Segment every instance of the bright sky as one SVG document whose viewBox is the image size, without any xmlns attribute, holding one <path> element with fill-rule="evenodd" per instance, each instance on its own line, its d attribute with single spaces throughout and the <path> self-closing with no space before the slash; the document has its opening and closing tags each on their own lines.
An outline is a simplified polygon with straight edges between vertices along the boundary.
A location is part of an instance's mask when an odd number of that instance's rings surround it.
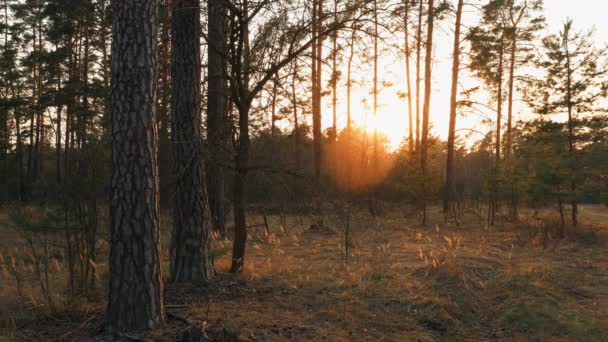
<svg viewBox="0 0 608 342">
<path fill-rule="evenodd" d="M 405 90 L 405 68 L 403 56 L 383 51 L 379 69 L 381 81 L 392 82 L 393 86 L 381 90 L 379 94 L 380 107 L 377 120 L 373 120 L 371 90 L 373 78 L 373 63 L 365 61 L 365 68 L 354 71 L 365 84 L 353 90 L 353 116 L 356 123 L 361 124 L 366 116 L 368 127 L 375 125 L 382 132 L 388 135 L 391 141 L 392 148 L 397 148 L 408 130 L 407 104 L 396 95 Z M 434 38 L 435 42 L 434 54 L 435 60 L 433 71 L 433 91 L 431 105 L 431 117 L 432 133 L 446 139 L 449 121 L 449 96 L 451 81 L 451 65 L 453 38 L 453 22 L 444 20 L 438 27 Z M 608 21 L 605 16 L 608 11 L 608 2 L 597 0 L 545 0 L 545 14 L 550 32 L 557 32 L 566 18 L 570 17 L 574 20 L 575 30 L 587 30 L 595 26 L 598 44 L 608 44 Z M 468 132 L 472 129 L 479 131 L 487 131 L 490 127 L 481 126 L 481 119 L 479 115 L 470 114 L 465 117 L 459 116 L 457 128 L 463 133 Z M 346 87 L 340 87 L 338 98 L 338 110 L 339 126 L 344 126 L 346 119 Z M 325 107 L 323 124 L 327 127 L 331 127 L 331 96 L 324 96 Z M 471 7 L 463 18 L 463 24 L 468 25 L 474 24 L 475 16 Z M 520 111 L 525 107 L 517 104 L 518 100 L 516 95 L 515 120 L 522 119 Z M 461 71 L 461 81 L 465 88 L 471 86 L 471 80 Z M 412 87 L 415 81 L 414 60 L 412 60 Z M 346 79 L 346 70 L 342 70 L 342 80 Z M 481 136 L 473 135 L 472 139 L 477 140 Z M 344 53 L 348 55 L 348 48 L 343 48 Z"/>
</svg>

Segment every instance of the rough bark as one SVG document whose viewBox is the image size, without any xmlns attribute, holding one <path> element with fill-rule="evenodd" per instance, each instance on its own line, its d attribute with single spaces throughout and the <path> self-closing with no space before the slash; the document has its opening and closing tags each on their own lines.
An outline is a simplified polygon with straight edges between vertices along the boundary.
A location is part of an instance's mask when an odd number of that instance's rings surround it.
<svg viewBox="0 0 608 342">
<path fill-rule="evenodd" d="M 209 42 L 208 65 L 207 138 L 209 151 L 207 181 L 209 193 L 209 201 L 211 212 L 213 230 L 221 234 L 226 234 L 225 184 L 224 165 L 226 161 L 226 132 L 224 115 L 226 110 L 226 104 L 225 49 L 225 20 L 226 12 L 223 0 L 208 0 L 208 38 Z"/>
<path fill-rule="evenodd" d="M 4 190 L 3 196 L 5 196 L 2 200 L 8 199 L 7 175 L 8 169 L 7 170 L 8 157 L 10 146 L 9 113 L 9 109 L 7 108 L 2 111 L 2 122 L 0 122 L 2 126 L 0 134 L 2 134 L 2 138 L 0 142 L 2 150 L 2 169 L 0 179 L 0 184 Z M 8 24 L 9 20 L 8 0 L 4 0 L 3 8 L 4 10 L 4 50 L 8 51 L 8 34 L 9 28 Z M 10 94 L 9 83 L 7 81 L 4 90 L 4 99 L 8 101 Z"/>
<path fill-rule="evenodd" d="M 112 169 L 110 211 L 110 231 L 111 245 L 109 265 L 109 293 L 106 322 L 109 333 L 147 330 L 165 323 L 160 247 L 158 191 L 159 182 L 157 161 L 158 143 L 158 133 L 156 111 L 157 83 L 157 22 L 156 13 L 158 4 L 156 0 L 112 0 L 113 21 L 111 69 L 112 123 Z"/>
<path fill-rule="evenodd" d="M 172 148 L 170 138 L 171 116 L 171 95 L 172 91 L 171 84 L 171 15 L 172 9 L 171 0 L 163 0 L 161 6 L 160 26 L 159 29 L 160 33 L 158 65 L 159 70 L 158 101 L 159 151 L 159 161 L 160 193 L 161 205 L 169 204 L 172 192 L 171 165 L 171 150 Z"/>
<path fill-rule="evenodd" d="M 172 129 L 174 198 L 173 205 L 173 226 L 170 252 L 171 258 L 171 282 L 209 282 L 213 274 L 213 266 L 209 256 L 209 244 L 210 240 L 209 227 L 210 220 L 205 181 L 205 172 L 203 158 L 201 124 L 201 92 L 200 9 L 198 0 L 172 0 L 172 33 L 171 74 L 172 86 L 171 107 L 172 113 L 171 117 Z"/>
</svg>

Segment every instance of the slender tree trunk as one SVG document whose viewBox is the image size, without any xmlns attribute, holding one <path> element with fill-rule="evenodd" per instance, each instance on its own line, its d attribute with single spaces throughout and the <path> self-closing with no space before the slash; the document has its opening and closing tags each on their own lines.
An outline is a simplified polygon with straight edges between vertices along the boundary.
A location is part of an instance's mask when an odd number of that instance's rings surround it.
<svg viewBox="0 0 608 342">
<path fill-rule="evenodd" d="M 275 76 L 273 80 L 273 85 L 271 97 L 271 138 L 273 147 L 274 149 L 274 141 L 276 130 L 277 113 L 276 112 L 277 104 L 277 100 L 278 96 L 277 95 L 278 87 L 279 83 L 278 76 Z"/>
<path fill-rule="evenodd" d="M 434 26 L 434 0 L 429 0 L 428 15 L 428 28 L 426 45 L 425 66 L 425 92 L 423 112 L 422 134 L 421 141 L 421 166 L 423 190 L 422 193 L 422 211 L 423 213 L 422 224 L 426 225 L 427 214 L 426 211 L 426 189 L 427 177 L 426 173 L 427 165 L 428 141 L 429 129 L 429 121 L 431 94 L 432 61 L 433 34 Z"/>
<path fill-rule="evenodd" d="M 294 124 L 294 139 L 295 161 L 295 170 L 300 171 L 302 166 L 301 158 L 300 141 L 300 133 L 298 113 L 298 105 L 296 88 L 297 72 L 297 63 L 294 63 L 293 71 L 293 75 L 291 85 L 291 90 L 292 104 Z M 295 181 L 294 179 L 296 194 L 298 189 L 298 183 L 296 178 Z"/>
<path fill-rule="evenodd" d="M 332 70 L 333 74 L 332 79 L 332 105 L 333 123 L 332 127 L 334 136 L 333 137 L 334 143 L 337 142 L 338 135 L 337 120 L 337 89 L 338 77 L 337 64 L 338 46 L 337 42 L 338 38 L 338 30 L 335 30 L 332 34 Z M 338 23 L 337 22 L 337 18 L 338 0 L 334 0 L 334 24 Z M 334 158 L 331 159 L 334 160 Z"/>
<path fill-rule="evenodd" d="M 373 77 L 373 109 L 374 121 L 378 122 L 378 42 L 379 38 L 378 23 L 378 15 L 377 0 L 373 0 L 374 12 L 374 48 Z M 376 182 L 379 172 L 379 157 L 378 134 L 378 128 L 374 126 L 373 139 L 373 145 L 372 168 L 371 172 L 373 181 Z M 370 197 L 370 201 L 369 205 L 372 216 L 377 216 L 376 199 L 376 190 L 375 187 L 371 190 Z"/>
<path fill-rule="evenodd" d="M 421 139 L 420 132 L 420 114 L 421 84 L 421 69 L 422 31 L 423 5 L 423 0 L 420 0 L 420 3 L 418 17 L 417 38 L 416 57 L 416 142 L 415 147 L 416 151 L 420 151 L 420 143 Z"/>
<path fill-rule="evenodd" d="M 561 238 L 563 238 L 565 234 L 565 219 L 563 205 L 562 197 L 561 196 L 559 186 L 558 188 L 558 193 L 557 197 L 558 203 L 558 209 L 560 217 L 560 221 L 559 234 Z"/>
<path fill-rule="evenodd" d="M 566 99 L 568 112 L 568 134 L 569 152 L 572 164 L 570 189 L 572 198 L 571 203 L 571 217 L 573 226 L 576 227 L 578 223 L 578 203 L 576 197 L 576 192 L 577 188 L 576 181 L 576 167 L 574 162 L 576 150 L 575 141 L 574 118 L 574 105 L 572 99 L 573 88 L 572 79 L 572 74 L 573 72 L 571 62 L 571 57 L 569 47 L 569 31 L 565 31 L 564 45 L 566 54 L 567 87 Z"/>
<path fill-rule="evenodd" d="M 57 183 L 60 187 L 62 184 L 62 170 L 61 165 L 62 159 L 61 161 L 62 147 L 61 143 L 62 133 L 62 117 L 63 105 L 59 104 L 57 107 L 57 118 L 56 141 L 55 145 L 56 149 L 56 159 L 57 157 L 56 166 L 56 171 L 57 175 L 56 176 Z M 61 90 L 61 73 L 60 66 L 58 63 L 57 67 L 58 73 L 57 82 L 58 80 L 57 90 L 58 94 Z"/>
<path fill-rule="evenodd" d="M 455 193 L 453 184 L 454 180 L 454 162 L 455 140 L 455 134 L 457 114 L 457 107 L 458 85 L 460 62 L 460 42 L 461 20 L 464 2 L 463 0 L 459 0 L 457 5 L 456 18 L 454 41 L 452 72 L 451 96 L 450 105 L 450 116 L 447 149 L 446 181 L 445 188 L 444 203 L 443 207 L 444 215 L 447 215 L 450 209 L 450 205 L 453 199 Z"/>
<path fill-rule="evenodd" d="M 506 139 L 506 163 L 510 173 L 509 177 L 511 204 L 511 220 L 517 220 L 517 196 L 515 188 L 515 177 L 516 177 L 511 157 L 513 152 L 512 141 L 512 132 L 513 110 L 514 93 L 515 73 L 515 68 L 517 53 L 517 35 L 514 33 L 511 43 L 509 75 L 508 113 Z"/>
<path fill-rule="evenodd" d="M 321 201 L 320 197 L 321 189 L 321 175 L 322 153 L 322 108 L 321 110 L 322 94 L 321 90 L 322 84 L 322 39 L 318 38 L 313 44 L 313 93 L 312 98 L 313 102 L 312 106 L 313 118 L 313 148 L 314 170 L 314 203 L 315 213 L 320 225 L 321 221 Z M 322 31 L 323 17 L 323 0 L 313 0 L 313 36 L 317 36 Z"/>
<path fill-rule="evenodd" d="M 100 3 L 100 16 L 99 41 L 101 53 L 101 65 L 102 83 L 105 89 L 110 89 L 110 69 L 109 60 L 110 58 L 108 50 L 108 40 L 110 33 L 110 24 L 107 20 L 109 9 L 107 0 L 102 0 Z M 105 96 L 104 100 L 102 126 L 104 137 L 109 137 L 110 133 L 111 120 L 110 115 L 110 96 Z"/>
<path fill-rule="evenodd" d="M 236 172 L 234 182 L 234 210 L 235 234 L 234 239 L 231 272 L 238 272 L 242 271 L 244 264 L 245 253 L 247 237 L 246 209 L 245 198 L 245 184 L 247 175 L 249 160 L 249 113 L 248 108 L 239 108 L 239 136 L 238 149 L 236 161 Z"/>
<path fill-rule="evenodd" d="M 351 37 L 350 42 L 350 53 L 347 66 L 347 129 L 350 135 L 352 123 L 351 101 L 352 93 L 352 66 L 355 53 L 356 28 L 353 28 Z"/>
<path fill-rule="evenodd" d="M 32 90 L 30 114 L 30 121 L 28 154 L 27 169 L 27 173 L 28 191 L 29 193 L 29 188 L 33 181 L 35 165 L 36 165 L 34 158 L 35 158 L 35 147 L 34 143 L 35 133 L 37 125 L 35 125 L 36 119 L 36 106 L 37 84 L 37 71 L 36 62 L 34 61 L 32 68 Z M 36 30 L 35 26 L 32 27 L 33 41 L 33 51 L 36 51 Z"/>
<path fill-rule="evenodd" d="M 489 225 L 492 226 L 495 224 L 496 215 L 498 207 L 499 178 L 501 157 L 502 117 L 503 83 L 504 61 L 504 34 L 501 39 L 498 58 L 499 58 L 497 86 L 497 112 L 496 125 L 495 148 L 495 155 L 493 175 L 489 217 Z"/>
<path fill-rule="evenodd" d="M 404 41 L 405 53 L 406 79 L 407 92 L 408 112 L 408 124 L 409 132 L 408 141 L 409 153 L 413 153 L 415 144 L 413 121 L 413 111 L 412 88 L 411 84 L 410 59 L 411 51 L 410 47 L 409 24 L 410 0 L 404 0 L 405 4 L 404 25 L 404 31 L 405 37 Z"/>
<path fill-rule="evenodd" d="M 85 275 L 82 286 L 86 293 L 89 288 L 94 288 L 96 276 L 96 268 L 92 265 L 96 263 L 97 223 L 97 198 L 93 195 L 93 191 L 89 191 L 85 196 L 86 200 L 85 206 L 86 210 L 86 225 L 85 240 L 86 250 Z M 83 152 L 89 155 L 88 146 L 88 124 L 90 120 L 89 105 L 89 75 L 90 53 L 90 32 L 89 23 L 86 23 L 84 30 L 85 37 L 84 56 L 82 72 L 83 88 L 82 113 L 81 138 L 83 146 Z M 83 158 L 81 166 L 83 178 L 87 178 L 94 179 L 95 168 L 91 168 L 86 163 L 86 159 Z"/>
<path fill-rule="evenodd" d="M 68 195 L 69 195 L 72 177 L 71 160 L 70 158 L 73 145 L 72 140 L 72 121 L 75 104 L 74 85 L 75 81 L 76 67 L 74 48 L 74 39 L 71 35 L 68 39 L 68 78 L 66 93 L 67 93 L 66 114 L 64 140 L 64 151 L 62 160 L 64 173 L 63 175 L 62 190 L 64 213 L 64 222 L 67 227 L 70 223 L 70 214 L 71 208 Z M 71 297 L 74 297 L 76 289 L 76 278 L 75 261 L 76 257 L 72 232 L 68 228 L 65 232 L 66 249 L 69 277 L 69 286 Z"/>
<path fill-rule="evenodd" d="M 378 39 L 379 41 L 378 33 L 379 35 L 378 26 L 378 15 L 377 0 L 374 0 L 374 46 L 373 81 L 373 110 L 375 121 L 377 121 L 378 111 Z M 377 170 L 378 164 L 378 136 L 377 127 L 374 128 L 373 147 L 374 151 L 374 172 L 378 171 Z"/>
<path fill-rule="evenodd" d="M 236 65 L 233 65 L 233 73 L 239 76 L 241 82 L 231 87 L 238 87 L 239 100 L 238 111 L 239 116 L 238 123 L 239 135 L 235 165 L 236 170 L 234 178 L 234 200 L 233 204 L 235 228 L 231 272 L 239 272 L 243 270 L 245 263 L 245 254 L 247 238 L 246 205 L 245 193 L 246 189 L 246 181 L 249 164 L 249 151 L 250 147 L 249 126 L 249 112 L 251 104 L 251 100 L 249 91 L 250 73 L 249 21 L 246 18 L 248 14 L 248 0 L 244 0 L 242 4 L 242 10 L 243 16 L 238 24 L 240 36 L 238 42 Z"/>
<path fill-rule="evenodd" d="M 225 56 L 225 35 L 224 30 L 226 14 L 224 0 L 208 0 L 208 38 L 209 42 L 208 63 L 207 137 L 209 149 L 209 158 L 207 180 L 209 191 L 209 201 L 211 212 L 213 229 L 220 234 L 226 234 L 225 183 L 224 167 L 227 161 L 225 116 L 226 108 L 226 84 L 225 69 L 226 65 Z"/>
<path fill-rule="evenodd" d="M 347 184 L 349 187 L 353 185 L 353 179 L 354 175 L 353 168 L 353 160 L 351 151 L 353 147 L 352 140 L 352 93 L 352 67 L 353 61 L 355 54 L 355 44 L 357 28 L 353 28 L 350 40 L 350 53 L 347 66 L 347 121 L 346 126 L 347 132 L 346 141 L 346 145 L 348 153 L 348 158 L 346 159 L 347 173 Z"/>
<path fill-rule="evenodd" d="M 37 135 L 37 152 L 36 177 L 42 174 L 44 160 L 43 156 L 45 141 L 45 128 L 44 115 L 45 109 L 43 106 L 41 99 L 43 95 L 43 77 L 45 72 L 43 63 L 40 60 L 38 66 L 38 85 L 37 87 L 38 91 L 37 108 L 38 112 Z M 39 10 L 38 29 L 38 54 L 42 57 L 43 49 L 42 38 L 43 34 L 42 27 L 42 14 L 40 13 L 42 9 Z"/>
<path fill-rule="evenodd" d="M 62 130 L 62 123 L 61 125 L 63 108 L 62 104 L 57 107 L 57 123 L 55 149 L 56 147 L 56 156 L 57 160 L 56 165 L 56 180 L 58 185 L 62 185 L 62 175 L 61 160 L 62 148 L 61 144 Z"/>
<path fill-rule="evenodd" d="M 106 320 L 108 332 L 115 333 L 146 330 L 165 323 L 160 246 L 159 180 L 157 159 L 158 145 L 158 133 L 156 112 L 157 92 L 157 22 L 156 13 L 158 6 L 157 0 L 112 0 L 113 25 L 112 44 L 112 171 L 110 213 L 110 235 L 111 241 L 109 281 L 109 294 Z"/>
<path fill-rule="evenodd" d="M 19 188 L 18 193 L 18 200 L 23 202 L 26 198 L 25 179 L 24 163 L 23 158 L 23 141 L 21 131 L 21 113 L 19 108 L 15 108 L 14 113 L 15 126 L 16 136 L 16 157 L 17 161 L 18 183 Z"/>
<path fill-rule="evenodd" d="M 512 120 L 513 112 L 514 90 L 515 72 L 515 68 L 517 49 L 517 38 L 518 37 L 514 36 L 511 42 L 510 60 L 509 73 L 509 85 L 507 122 L 506 143 L 506 160 L 509 161 L 511 157 L 512 151 Z"/>
<path fill-rule="evenodd" d="M 209 211 L 207 199 L 203 158 L 201 124 L 201 96 L 200 9 L 198 0 L 172 0 L 172 28 L 171 77 L 172 83 L 171 110 L 173 158 L 173 182 L 175 192 L 173 198 L 173 226 L 170 252 L 171 258 L 171 282 L 209 282 L 213 274 L 213 266 L 210 258 Z"/>
</svg>

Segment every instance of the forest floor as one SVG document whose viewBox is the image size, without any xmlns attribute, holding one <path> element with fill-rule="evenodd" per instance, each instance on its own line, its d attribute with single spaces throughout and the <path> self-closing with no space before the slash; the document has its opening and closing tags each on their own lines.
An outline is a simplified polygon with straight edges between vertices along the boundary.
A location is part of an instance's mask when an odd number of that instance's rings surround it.
<svg viewBox="0 0 608 342">
<path fill-rule="evenodd" d="M 283 228 L 278 217 L 269 216 L 270 234 L 265 234 L 263 228 L 251 228 L 244 273 L 237 275 L 230 274 L 230 245 L 229 241 L 215 243 L 217 278 L 211 287 L 166 285 L 166 305 L 170 314 L 168 327 L 151 333 L 140 340 L 173 341 L 192 325 L 205 326 L 212 331 L 220 329 L 245 341 L 442 341 L 607 341 L 608 335 L 608 209 L 604 207 L 586 207 L 581 210 L 585 226 L 575 230 L 569 226 L 566 239 L 552 239 L 555 229 L 551 219 L 527 219 L 517 224 L 505 223 L 488 229 L 473 213 L 461 225 L 446 224 L 438 210 L 432 209 L 429 224 L 423 228 L 411 210 L 399 208 L 386 209 L 382 216 L 374 219 L 365 210 L 356 210 L 349 221 L 341 208 L 324 220 L 329 229 L 310 229 L 309 217 L 288 216 Z M 0 341 L 20 340 L 95 341 L 103 321 L 103 292 L 77 304 L 57 304 L 52 315 L 35 293 L 36 284 L 22 285 L 21 296 L 17 295 L 14 277 L 5 269 L 0 276 Z M 0 223 L 0 252 L 6 261 L 7 255 L 19 253 L 18 235 Z M 61 289 L 61 268 L 59 264 L 52 276 L 57 278 L 56 288 Z M 348 259 L 345 252 L 347 222 L 350 221 Z M 262 217 L 251 216 L 252 225 L 262 224 Z M 97 263 L 104 284 L 104 261 Z M 107 243 L 99 246 L 107 252 Z M 29 298 L 26 303 L 18 297 Z"/>
</svg>

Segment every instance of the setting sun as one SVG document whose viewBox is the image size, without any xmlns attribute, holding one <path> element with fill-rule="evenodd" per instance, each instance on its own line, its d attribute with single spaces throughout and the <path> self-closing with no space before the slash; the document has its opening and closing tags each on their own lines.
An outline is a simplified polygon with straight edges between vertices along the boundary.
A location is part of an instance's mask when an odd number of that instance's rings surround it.
<svg viewBox="0 0 608 342">
<path fill-rule="evenodd" d="M 65 0 L 4 0 L 0 9 L 0 341 L 445 341 L 608 341 L 608 58 L 606 4 L 597 0 Z"/>
</svg>

